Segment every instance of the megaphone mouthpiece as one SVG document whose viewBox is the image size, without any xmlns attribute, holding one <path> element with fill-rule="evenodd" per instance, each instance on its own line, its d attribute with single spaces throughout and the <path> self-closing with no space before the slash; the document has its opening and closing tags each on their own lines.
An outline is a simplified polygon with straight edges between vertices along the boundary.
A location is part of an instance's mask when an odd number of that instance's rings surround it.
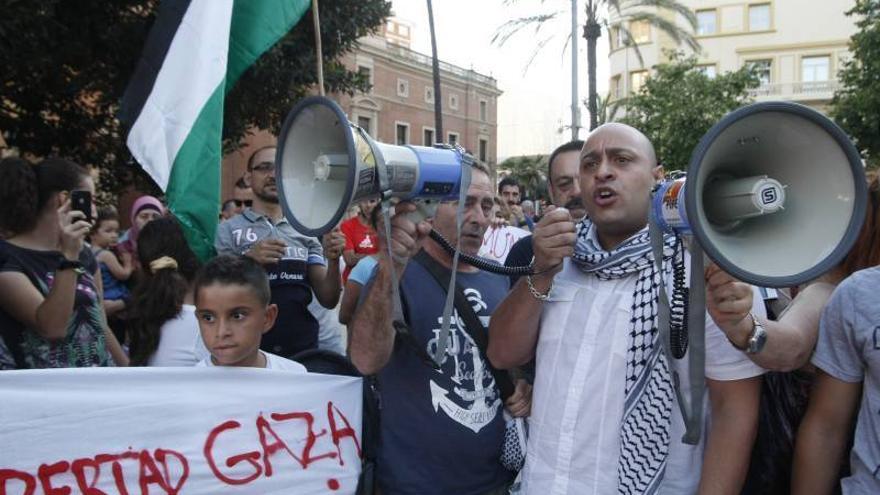
<svg viewBox="0 0 880 495">
<path fill-rule="evenodd" d="M 708 221 L 720 228 L 733 228 L 741 221 L 746 219 L 774 213 L 784 209 L 785 195 L 785 186 L 778 181 L 765 175 L 737 179 L 719 178 L 708 181 L 703 196 L 704 207 Z"/>
<path fill-rule="evenodd" d="M 333 180 L 343 180 L 347 177 L 348 159 L 348 154 L 320 154 L 313 163 L 315 169 L 314 171 L 315 179 L 320 181 Z"/>
</svg>

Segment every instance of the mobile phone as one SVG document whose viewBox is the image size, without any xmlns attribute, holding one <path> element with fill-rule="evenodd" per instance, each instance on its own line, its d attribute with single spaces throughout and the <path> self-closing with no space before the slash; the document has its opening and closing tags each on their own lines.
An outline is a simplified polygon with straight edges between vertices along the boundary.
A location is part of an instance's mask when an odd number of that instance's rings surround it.
<svg viewBox="0 0 880 495">
<path fill-rule="evenodd" d="M 75 211 L 79 211 L 83 213 L 87 222 L 92 222 L 92 199 L 90 191 L 80 190 L 75 190 L 71 192 L 71 209 Z"/>
</svg>

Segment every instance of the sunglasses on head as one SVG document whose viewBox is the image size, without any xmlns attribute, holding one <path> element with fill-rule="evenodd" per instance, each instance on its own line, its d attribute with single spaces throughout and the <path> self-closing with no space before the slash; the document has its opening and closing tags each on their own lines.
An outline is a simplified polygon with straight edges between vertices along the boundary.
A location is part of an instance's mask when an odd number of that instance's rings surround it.
<svg viewBox="0 0 880 495">
<path fill-rule="evenodd" d="M 248 199 L 249 200 L 233 200 L 236 207 L 242 207 L 243 205 L 246 207 L 251 207 L 252 205 L 252 200 Z"/>
</svg>

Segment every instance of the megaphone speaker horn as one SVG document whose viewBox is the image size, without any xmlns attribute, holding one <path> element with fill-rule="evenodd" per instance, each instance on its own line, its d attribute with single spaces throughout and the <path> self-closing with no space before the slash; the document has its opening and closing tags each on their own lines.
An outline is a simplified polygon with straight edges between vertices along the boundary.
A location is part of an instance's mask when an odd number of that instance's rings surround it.
<svg viewBox="0 0 880 495">
<path fill-rule="evenodd" d="M 463 166 L 469 166 L 470 157 L 461 150 L 445 147 L 395 146 L 374 141 L 363 129 L 350 123 L 341 108 L 329 98 L 316 96 L 303 99 L 288 114 L 281 130 L 277 155 L 276 179 L 280 203 L 286 218 L 297 231 L 310 236 L 323 235 L 339 224 L 352 204 L 369 199 L 395 197 L 401 200 L 411 200 L 424 204 L 435 204 L 444 199 L 458 199 L 461 183 Z"/>
<path fill-rule="evenodd" d="M 664 184 L 654 197 L 652 216 L 662 227 L 692 234 L 708 255 L 722 269 L 741 280 L 763 287 L 784 287 L 795 286 L 816 278 L 838 265 L 855 243 L 864 221 L 867 191 L 864 169 L 858 152 L 844 132 L 828 118 L 813 109 L 791 102 L 766 102 L 746 106 L 727 115 L 705 134 L 692 154 L 686 181 Z"/>
</svg>

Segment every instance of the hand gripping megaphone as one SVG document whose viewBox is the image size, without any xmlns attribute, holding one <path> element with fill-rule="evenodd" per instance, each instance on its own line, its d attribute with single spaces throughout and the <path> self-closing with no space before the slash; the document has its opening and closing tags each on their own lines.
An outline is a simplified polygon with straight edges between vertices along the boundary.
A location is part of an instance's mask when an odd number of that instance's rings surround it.
<svg viewBox="0 0 880 495">
<path fill-rule="evenodd" d="M 320 236 L 330 231 L 342 220 L 350 205 L 373 198 L 411 200 L 420 205 L 420 218 L 432 215 L 432 209 L 442 200 L 459 198 L 463 173 L 469 173 L 462 164 L 469 164 L 470 157 L 459 148 L 390 145 L 374 141 L 363 129 L 349 122 L 341 108 L 329 98 L 315 96 L 303 99 L 289 113 L 283 125 L 279 139 L 276 174 L 281 206 L 286 218 L 297 231 L 310 236 Z"/>
<path fill-rule="evenodd" d="M 652 219 L 664 230 L 693 236 L 710 258 L 722 269 L 740 280 L 762 287 L 792 287 L 816 278 L 841 262 L 857 239 L 865 216 L 867 191 L 864 169 L 858 152 L 844 132 L 830 120 L 815 110 L 791 102 L 766 102 L 749 105 L 728 114 L 705 134 L 694 151 L 687 172 L 687 178 L 663 183 L 653 195 Z"/>
</svg>

